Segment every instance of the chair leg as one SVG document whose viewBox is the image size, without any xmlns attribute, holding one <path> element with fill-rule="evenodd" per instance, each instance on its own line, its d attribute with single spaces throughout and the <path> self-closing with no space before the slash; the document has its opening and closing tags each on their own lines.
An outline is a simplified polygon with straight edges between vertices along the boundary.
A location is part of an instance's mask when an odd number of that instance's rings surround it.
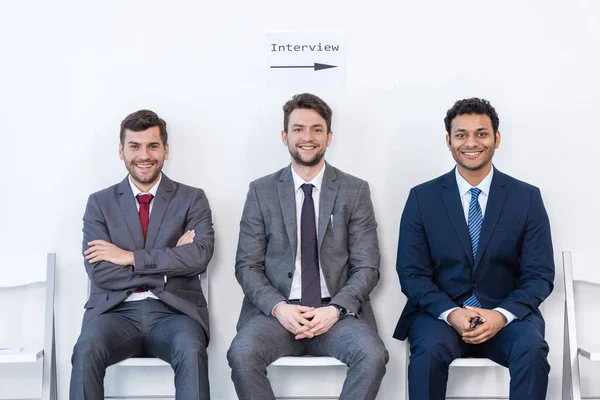
<svg viewBox="0 0 600 400">
<path fill-rule="evenodd" d="M 565 303 L 564 318 L 564 329 L 563 352 L 563 360 L 562 383 L 562 400 L 571 400 L 572 392 L 572 374 L 570 362 L 570 353 L 568 324 L 567 313 L 567 308 Z"/>
</svg>

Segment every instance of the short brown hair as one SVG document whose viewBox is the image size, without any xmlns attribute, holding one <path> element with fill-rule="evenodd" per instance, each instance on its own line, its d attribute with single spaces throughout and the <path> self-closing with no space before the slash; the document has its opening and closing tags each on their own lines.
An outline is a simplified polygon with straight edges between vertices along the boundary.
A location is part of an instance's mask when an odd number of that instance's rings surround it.
<svg viewBox="0 0 600 400">
<path fill-rule="evenodd" d="M 156 113 L 150 110 L 142 109 L 128 115 L 121 123 L 120 136 L 120 141 L 122 145 L 124 145 L 125 135 L 125 130 L 130 130 L 136 132 L 143 131 L 152 127 L 158 126 L 160 130 L 160 135 L 163 146 L 167 144 L 168 138 L 168 134 L 165 121 L 159 117 Z"/>
<path fill-rule="evenodd" d="M 284 130 L 287 134 L 288 132 L 289 115 L 296 109 L 311 109 L 315 111 L 326 121 L 327 129 L 327 133 L 331 132 L 332 110 L 322 99 L 315 95 L 308 93 L 304 93 L 300 94 L 296 94 L 292 99 L 285 103 L 283 107 L 284 115 Z"/>
</svg>

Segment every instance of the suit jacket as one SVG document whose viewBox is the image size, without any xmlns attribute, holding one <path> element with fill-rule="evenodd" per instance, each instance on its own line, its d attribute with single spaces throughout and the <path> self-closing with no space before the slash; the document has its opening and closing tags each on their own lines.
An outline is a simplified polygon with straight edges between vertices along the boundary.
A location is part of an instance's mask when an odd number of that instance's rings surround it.
<svg viewBox="0 0 600 400">
<path fill-rule="evenodd" d="M 341 171 L 327 164 L 324 174 L 319 206 L 318 237 L 318 253 L 323 275 L 332 298 L 331 303 L 337 304 L 352 312 L 359 313 L 360 317 L 376 329 L 375 320 L 370 303 L 369 294 L 378 282 L 380 257 L 375 220 L 368 183 Z M 250 185 L 241 220 L 235 270 L 236 277 L 245 295 L 238 323 L 238 329 L 251 318 L 261 313 L 268 316 L 275 305 L 289 298 L 297 250 L 297 228 L 295 190 L 290 166 L 277 172 L 254 181 Z"/>
<path fill-rule="evenodd" d="M 529 319 L 544 333 L 544 322 L 538 307 L 553 290 L 554 262 L 549 222 L 538 188 L 517 180 L 495 169 L 491 184 L 476 256 L 473 260 L 471 241 L 460 198 L 454 170 L 438 178 L 411 189 L 401 220 L 397 260 L 397 270 L 402 288 L 408 300 L 395 330 L 394 337 L 401 340 L 406 338 L 411 323 L 418 314 L 427 312 L 436 318 L 444 311 L 461 305 L 474 292 L 484 308 L 491 309 L 498 307 L 504 308 L 520 319 Z"/>
<path fill-rule="evenodd" d="M 118 184 L 93 194 L 89 197 L 83 221 L 83 252 L 88 248 L 87 242 L 94 240 L 104 240 L 134 253 L 134 266 L 124 267 L 103 261 L 91 264 L 84 258 L 86 270 L 91 282 L 90 298 L 86 304 L 83 325 L 122 302 L 137 288 L 148 289 L 165 303 L 188 315 L 200 323 L 208 338 L 209 332 L 207 304 L 197 275 L 205 271 L 213 253 L 214 239 L 210 207 L 203 190 L 172 181 L 164 173 L 152 205 L 146 241 L 144 240 L 142 227 L 128 177 Z M 193 243 L 176 247 L 177 241 L 184 232 L 193 229 L 196 233 Z"/>
</svg>

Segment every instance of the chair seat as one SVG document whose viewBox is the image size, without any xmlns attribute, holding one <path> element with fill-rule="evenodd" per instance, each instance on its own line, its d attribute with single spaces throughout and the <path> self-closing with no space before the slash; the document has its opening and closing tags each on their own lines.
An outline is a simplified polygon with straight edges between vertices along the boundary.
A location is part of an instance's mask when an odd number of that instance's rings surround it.
<svg viewBox="0 0 600 400">
<path fill-rule="evenodd" d="M 130 367 L 132 366 L 143 367 L 171 366 L 170 364 L 158 358 L 148 357 L 136 357 L 127 359 L 115 364 L 115 365 L 120 366 L 125 366 Z"/>
<path fill-rule="evenodd" d="M 0 364 L 5 363 L 35 363 L 39 359 L 43 357 L 43 349 L 23 349 L 18 352 L 0 352 Z"/>
<path fill-rule="evenodd" d="M 600 359 L 600 348 L 596 347 L 587 347 L 583 348 L 579 347 L 578 351 L 580 355 L 592 361 L 599 361 Z"/>
<path fill-rule="evenodd" d="M 278 359 L 271 364 L 273 366 L 286 366 L 290 367 L 297 366 L 345 366 L 345 364 L 338 360 L 332 357 L 322 356 L 286 356 Z"/>
<path fill-rule="evenodd" d="M 485 358 L 472 358 L 462 358 L 456 359 L 451 363 L 450 367 L 503 367 L 503 366 L 489 359 Z"/>
</svg>

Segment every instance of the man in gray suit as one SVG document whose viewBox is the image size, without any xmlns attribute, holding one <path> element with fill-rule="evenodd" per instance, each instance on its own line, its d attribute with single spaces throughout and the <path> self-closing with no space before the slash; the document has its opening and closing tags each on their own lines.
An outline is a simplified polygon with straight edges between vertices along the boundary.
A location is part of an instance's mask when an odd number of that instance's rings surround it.
<svg viewBox="0 0 600 400">
<path fill-rule="evenodd" d="M 128 115 L 121 125 L 119 154 L 130 174 L 121 182 L 89 196 L 83 222 L 83 247 L 85 267 L 91 283 L 90 298 L 86 304 L 82 332 L 74 349 L 70 391 L 70 400 L 104 400 L 103 381 L 107 367 L 130 357 L 143 356 L 158 357 L 170 363 L 175 371 L 176 398 L 182 400 L 209 399 L 208 368 L 206 347 L 209 339 L 208 308 L 197 276 L 205 271 L 213 253 L 214 237 L 210 206 L 203 191 L 171 180 L 160 172 L 169 152 L 166 123 L 152 111 L 141 110 Z"/>
<path fill-rule="evenodd" d="M 378 282 L 380 256 L 374 215 L 368 183 L 345 173 L 326 163 L 323 156 L 331 141 L 331 108 L 322 100 L 313 94 L 299 94 L 284 105 L 284 129 L 281 134 L 283 143 L 291 153 L 292 165 L 251 183 L 241 219 L 235 273 L 245 295 L 235 337 L 228 352 L 233 381 L 239 398 L 243 400 L 267 400 L 275 398 L 266 374 L 267 366 L 280 357 L 301 355 L 332 356 L 347 364 L 349 368 L 340 399 L 375 399 L 385 372 L 388 354 L 377 332 L 369 295 Z"/>
</svg>

